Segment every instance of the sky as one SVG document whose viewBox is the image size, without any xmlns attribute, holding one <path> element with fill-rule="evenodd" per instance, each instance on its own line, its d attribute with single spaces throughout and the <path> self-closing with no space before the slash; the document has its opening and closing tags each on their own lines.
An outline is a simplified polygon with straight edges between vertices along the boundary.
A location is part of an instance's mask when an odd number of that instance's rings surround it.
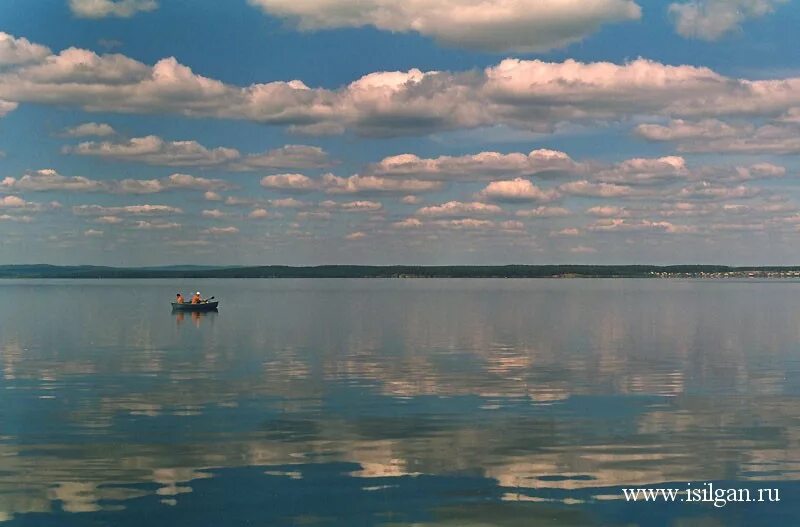
<svg viewBox="0 0 800 527">
<path fill-rule="evenodd" d="M 705 263 L 763 265 L 800 264 L 800 193 L 797 186 L 800 148 L 800 64 L 796 52 L 800 4 L 789 0 L 395 0 L 4 0 L 0 5 L 0 264 L 39 263 L 133 266 L 184 264 L 246 265 L 403 264 Z"/>
</svg>

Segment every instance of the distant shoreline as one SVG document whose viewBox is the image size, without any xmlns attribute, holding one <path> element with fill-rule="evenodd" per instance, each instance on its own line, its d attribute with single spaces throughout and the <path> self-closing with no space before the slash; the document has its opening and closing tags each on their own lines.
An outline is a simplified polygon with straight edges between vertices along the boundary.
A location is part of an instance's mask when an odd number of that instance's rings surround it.
<svg viewBox="0 0 800 527">
<path fill-rule="evenodd" d="M 38 278 L 43 279 L 70 279 L 217 278 L 384 278 L 652 278 L 697 278 L 720 279 L 743 278 L 800 278 L 800 266 L 772 267 L 738 267 L 714 265 L 681 265 L 661 266 L 639 265 L 515 265 L 493 266 L 389 266 L 331 265 L 302 267 L 284 266 L 172 266 L 131 268 L 96 266 L 59 266 L 38 264 L 34 265 L 10 265 L 0 266 L 0 279 Z"/>
</svg>

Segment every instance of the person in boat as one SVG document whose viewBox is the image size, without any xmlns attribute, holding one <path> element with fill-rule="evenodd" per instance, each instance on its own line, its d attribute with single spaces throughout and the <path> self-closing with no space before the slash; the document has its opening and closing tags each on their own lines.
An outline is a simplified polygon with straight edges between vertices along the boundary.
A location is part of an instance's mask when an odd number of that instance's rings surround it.
<svg viewBox="0 0 800 527">
<path fill-rule="evenodd" d="M 176 303 L 181 304 L 185 303 L 184 302 L 184 298 L 181 293 L 177 293 L 176 296 Z"/>
<path fill-rule="evenodd" d="M 194 304 L 198 304 L 203 302 L 199 291 L 195 293 L 195 294 L 192 298 L 191 303 Z"/>
</svg>

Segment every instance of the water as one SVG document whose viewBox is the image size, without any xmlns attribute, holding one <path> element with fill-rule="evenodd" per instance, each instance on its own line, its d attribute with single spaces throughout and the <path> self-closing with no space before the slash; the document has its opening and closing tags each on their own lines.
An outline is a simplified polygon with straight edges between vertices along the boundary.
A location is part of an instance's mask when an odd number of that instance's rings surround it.
<svg viewBox="0 0 800 527">
<path fill-rule="evenodd" d="M 0 281 L 0 518 L 9 526 L 273 525 L 502 526 L 705 526 L 798 524 L 800 480 L 800 283 L 628 280 L 207 280 L 189 282 L 103 281 Z M 781 502 L 735 503 L 628 503 L 622 497 L 623 487 L 685 487 L 691 482 L 696 488 L 708 482 L 716 487 L 779 490 Z M 175 316 L 167 304 L 179 288 L 186 294 L 198 289 L 221 300 L 220 313 Z"/>
</svg>

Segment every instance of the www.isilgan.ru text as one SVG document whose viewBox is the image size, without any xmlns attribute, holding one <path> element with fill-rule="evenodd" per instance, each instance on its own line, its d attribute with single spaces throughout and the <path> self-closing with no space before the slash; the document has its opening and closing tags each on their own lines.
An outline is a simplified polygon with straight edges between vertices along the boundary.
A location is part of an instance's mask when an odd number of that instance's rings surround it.
<svg viewBox="0 0 800 527">
<path fill-rule="evenodd" d="M 708 503 L 718 508 L 724 507 L 730 503 L 747 503 L 756 502 L 769 503 L 780 502 L 780 493 L 778 488 L 763 488 L 757 489 L 716 487 L 711 483 L 705 483 L 700 485 L 688 483 L 685 488 L 626 488 L 622 489 L 626 502 L 643 502 Z"/>
</svg>

